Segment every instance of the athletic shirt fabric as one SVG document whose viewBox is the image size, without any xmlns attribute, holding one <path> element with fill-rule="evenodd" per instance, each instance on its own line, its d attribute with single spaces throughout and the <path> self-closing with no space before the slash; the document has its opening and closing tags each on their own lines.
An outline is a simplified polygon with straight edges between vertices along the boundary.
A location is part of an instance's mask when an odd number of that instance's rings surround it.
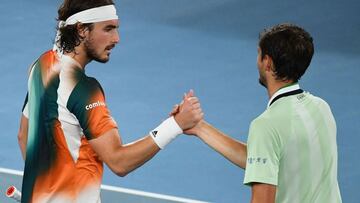
<svg viewBox="0 0 360 203">
<path fill-rule="evenodd" d="M 59 56 L 53 51 L 47 51 L 32 65 L 28 83 L 28 94 L 23 109 L 23 113 L 29 120 L 28 136 L 24 174 L 22 188 L 22 202 L 100 202 L 100 188 L 103 171 L 103 164 L 91 147 L 87 140 L 95 139 L 109 130 L 117 127 L 116 123 L 112 118 L 106 105 L 104 93 L 96 79 L 86 76 L 84 71 L 76 61 L 65 55 Z"/>
<path fill-rule="evenodd" d="M 325 101 L 306 92 L 283 97 L 278 97 L 289 92 L 299 90 L 299 85 L 295 84 L 281 89 L 273 96 L 269 102 L 267 110 L 254 120 L 252 122 L 250 126 L 247 148 L 247 163 L 245 173 L 244 183 L 250 185 L 255 182 L 276 185 L 276 203 L 341 203 L 341 199 L 337 176 L 337 163 L 336 124 L 332 113 L 329 106 Z M 274 100 L 277 97 L 280 99 Z"/>
</svg>

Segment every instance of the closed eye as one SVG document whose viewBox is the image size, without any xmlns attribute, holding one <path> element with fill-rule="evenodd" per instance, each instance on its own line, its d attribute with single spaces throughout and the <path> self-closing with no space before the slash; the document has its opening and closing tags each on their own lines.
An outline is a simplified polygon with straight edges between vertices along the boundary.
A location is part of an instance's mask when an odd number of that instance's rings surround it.
<svg viewBox="0 0 360 203">
<path fill-rule="evenodd" d="M 110 25 L 106 26 L 104 29 L 104 31 L 109 32 L 113 30 L 118 29 L 118 26 Z"/>
</svg>

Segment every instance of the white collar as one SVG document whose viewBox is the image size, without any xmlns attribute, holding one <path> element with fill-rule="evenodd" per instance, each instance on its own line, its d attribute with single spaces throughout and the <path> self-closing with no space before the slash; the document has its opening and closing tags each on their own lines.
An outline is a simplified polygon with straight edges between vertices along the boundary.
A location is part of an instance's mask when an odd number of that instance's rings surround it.
<svg viewBox="0 0 360 203">
<path fill-rule="evenodd" d="M 272 100 L 278 96 L 285 93 L 300 89 L 300 87 L 298 83 L 295 83 L 295 84 L 285 87 L 281 88 L 274 93 L 270 99 L 268 103 L 267 108 L 269 108 L 271 103 L 272 103 Z"/>
</svg>

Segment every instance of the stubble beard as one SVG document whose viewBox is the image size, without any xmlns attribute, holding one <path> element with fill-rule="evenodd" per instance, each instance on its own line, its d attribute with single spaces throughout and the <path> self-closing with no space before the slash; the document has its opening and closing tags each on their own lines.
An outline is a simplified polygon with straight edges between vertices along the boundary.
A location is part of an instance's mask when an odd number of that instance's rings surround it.
<svg viewBox="0 0 360 203">
<path fill-rule="evenodd" d="M 101 58 L 101 56 L 97 53 L 95 48 L 90 40 L 86 40 L 84 43 L 86 51 L 86 53 L 90 60 L 93 60 L 101 63 L 105 63 L 109 61 L 109 57 L 105 58 Z"/>
<path fill-rule="evenodd" d="M 260 75 L 258 81 L 260 85 L 266 88 L 267 88 L 267 85 L 265 79 L 262 77 Z"/>
</svg>

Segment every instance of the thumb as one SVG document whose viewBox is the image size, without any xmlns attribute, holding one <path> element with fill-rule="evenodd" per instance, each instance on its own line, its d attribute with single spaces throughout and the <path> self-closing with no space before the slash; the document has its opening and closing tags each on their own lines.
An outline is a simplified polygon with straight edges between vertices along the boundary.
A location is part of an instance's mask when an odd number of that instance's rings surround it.
<svg viewBox="0 0 360 203">
<path fill-rule="evenodd" d="M 183 98 L 184 101 L 188 98 L 187 93 L 184 93 Z"/>
<path fill-rule="evenodd" d="M 190 89 L 188 93 L 186 95 L 187 97 L 185 98 L 189 98 L 194 96 L 195 94 L 193 89 Z"/>
<path fill-rule="evenodd" d="M 175 116 L 179 111 L 179 107 L 180 107 L 177 103 L 173 108 L 169 115 L 170 116 Z"/>
</svg>

